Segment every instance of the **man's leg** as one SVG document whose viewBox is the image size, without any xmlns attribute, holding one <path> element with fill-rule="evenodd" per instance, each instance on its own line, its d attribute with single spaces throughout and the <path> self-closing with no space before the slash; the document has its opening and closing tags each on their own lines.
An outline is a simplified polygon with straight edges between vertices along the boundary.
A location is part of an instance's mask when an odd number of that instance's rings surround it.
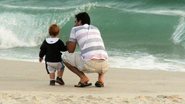
<svg viewBox="0 0 185 104">
<path fill-rule="evenodd" d="M 104 87 L 104 75 L 107 70 L 108 70 L 108 65 L 107 61 L 103 61 L 101 65 L 102 70 L 100 70 L 102 71 L 98 73 L 98 80 L 95 84 L 96 87 Z"/>
<path fill-rule="evenodd" d="M 104 74 L 102 73 L 98 73 L 98 81 L 102 83 L 104 83 Z"/>
<path fill-rule="evenodd" d="M 104 87 L 104 74 L 103 73 L 99 73 L 98 76 L 98 80 L 95 84 L 96 87 Z"/>
<path fill-rule="evenodd" d="M 87 76 L 81 71 L 79 70 L 75 67 L 66 62 L 63 63 L 65 64 L 67 68 L 80 77 L 80 82 L 83 83 L 90 81 L 89 80 Z"/>
</svg>

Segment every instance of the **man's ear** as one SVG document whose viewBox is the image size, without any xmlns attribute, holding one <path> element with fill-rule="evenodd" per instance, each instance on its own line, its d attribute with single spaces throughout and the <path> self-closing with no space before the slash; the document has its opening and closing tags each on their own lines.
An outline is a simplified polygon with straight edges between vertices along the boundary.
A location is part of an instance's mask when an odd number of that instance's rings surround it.
<svg viewBox="0 0 185 104">
<path fill-rule="evenodd" d="M 82 25 L 82 23 L 80 19 L 78 22 L 78 25 Z"/>
</svg>

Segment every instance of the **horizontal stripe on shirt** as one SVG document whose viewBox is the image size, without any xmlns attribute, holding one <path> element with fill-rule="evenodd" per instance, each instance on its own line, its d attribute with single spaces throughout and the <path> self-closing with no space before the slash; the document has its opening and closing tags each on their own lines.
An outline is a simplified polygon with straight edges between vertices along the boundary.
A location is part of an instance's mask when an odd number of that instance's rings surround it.
<svg viewBox="0 0 185 104">
<path fill-rule="evenodd" d="M 90 51 L 100 50 L 104 50 L 105 52 L 105 48 L 101 46 L 92 46 L 94 47 L 89 47 L 83 50 L 81 50 L 81 54 L 84 54 Z"/>
<path fill-rule="evenodd" d="M 87 59 L 85 60 L 92 59 L 105 59 L 103 60 L 108 59 L 108 54 L 103 50 L 94 50 L 96 51 L 91 51 L 87 53 L 83 54 L 82 55 L 83 59 Z"/>
</svg>

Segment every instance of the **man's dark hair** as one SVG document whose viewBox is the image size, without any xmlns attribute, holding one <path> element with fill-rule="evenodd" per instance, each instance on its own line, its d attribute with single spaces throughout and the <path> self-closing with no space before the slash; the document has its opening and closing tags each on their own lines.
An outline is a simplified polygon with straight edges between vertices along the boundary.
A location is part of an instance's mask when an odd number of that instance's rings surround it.
<svg viewBox="0 0 185 104">
<path fill-rule="evenodd" d="M 80 12 L 82 13 L 79 13 L 76 15 L 75 16 L 78 22 L 79 21 L 81 20 L 82 25 L 87 24 L 91 25 L 90 24 L 90 18 L 88 14 L 89 13 L 84 12 Z"/>
</svg>

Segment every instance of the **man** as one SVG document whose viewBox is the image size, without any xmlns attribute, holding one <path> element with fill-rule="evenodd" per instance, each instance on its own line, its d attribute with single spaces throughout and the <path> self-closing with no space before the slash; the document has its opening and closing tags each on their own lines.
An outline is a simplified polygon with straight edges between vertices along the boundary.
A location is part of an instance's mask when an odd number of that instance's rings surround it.
<svg viewBox="0 0 185 104">
<path fill-rule="evenodd" d="M 89 73 L 98 73 L 98 80 L 95 84 L 96 87 L 104 87 L 104 74 L 108 69 L 108 61 L 107 63 L 108 56 L 104 46 L 103 39 L 102 41 L 101 35 L 99 31 L 95 26 L 91 25 L 90 24 L 90 19 L 89 15 L 85 12 L 82 12 L 76 15 L 75 14 L 76 19 L 75 23 L 75 27 L 72 28 L 69 39 L 66 43 L 68 50 L 69 51 L 64 54 L 63 59 L 65 64 L 68 68 L 70 70 L 80 77 L 80 82 L 74 87 L 84 87 L 92 85 L 90 84 L 92 83 L 88 83 L 89 79 L 84 73 L 84 72 Z M 80 50 L 80 54 L 76 52 L 74 52 L 77 44 L 79 45 Z"/>
</svg>

